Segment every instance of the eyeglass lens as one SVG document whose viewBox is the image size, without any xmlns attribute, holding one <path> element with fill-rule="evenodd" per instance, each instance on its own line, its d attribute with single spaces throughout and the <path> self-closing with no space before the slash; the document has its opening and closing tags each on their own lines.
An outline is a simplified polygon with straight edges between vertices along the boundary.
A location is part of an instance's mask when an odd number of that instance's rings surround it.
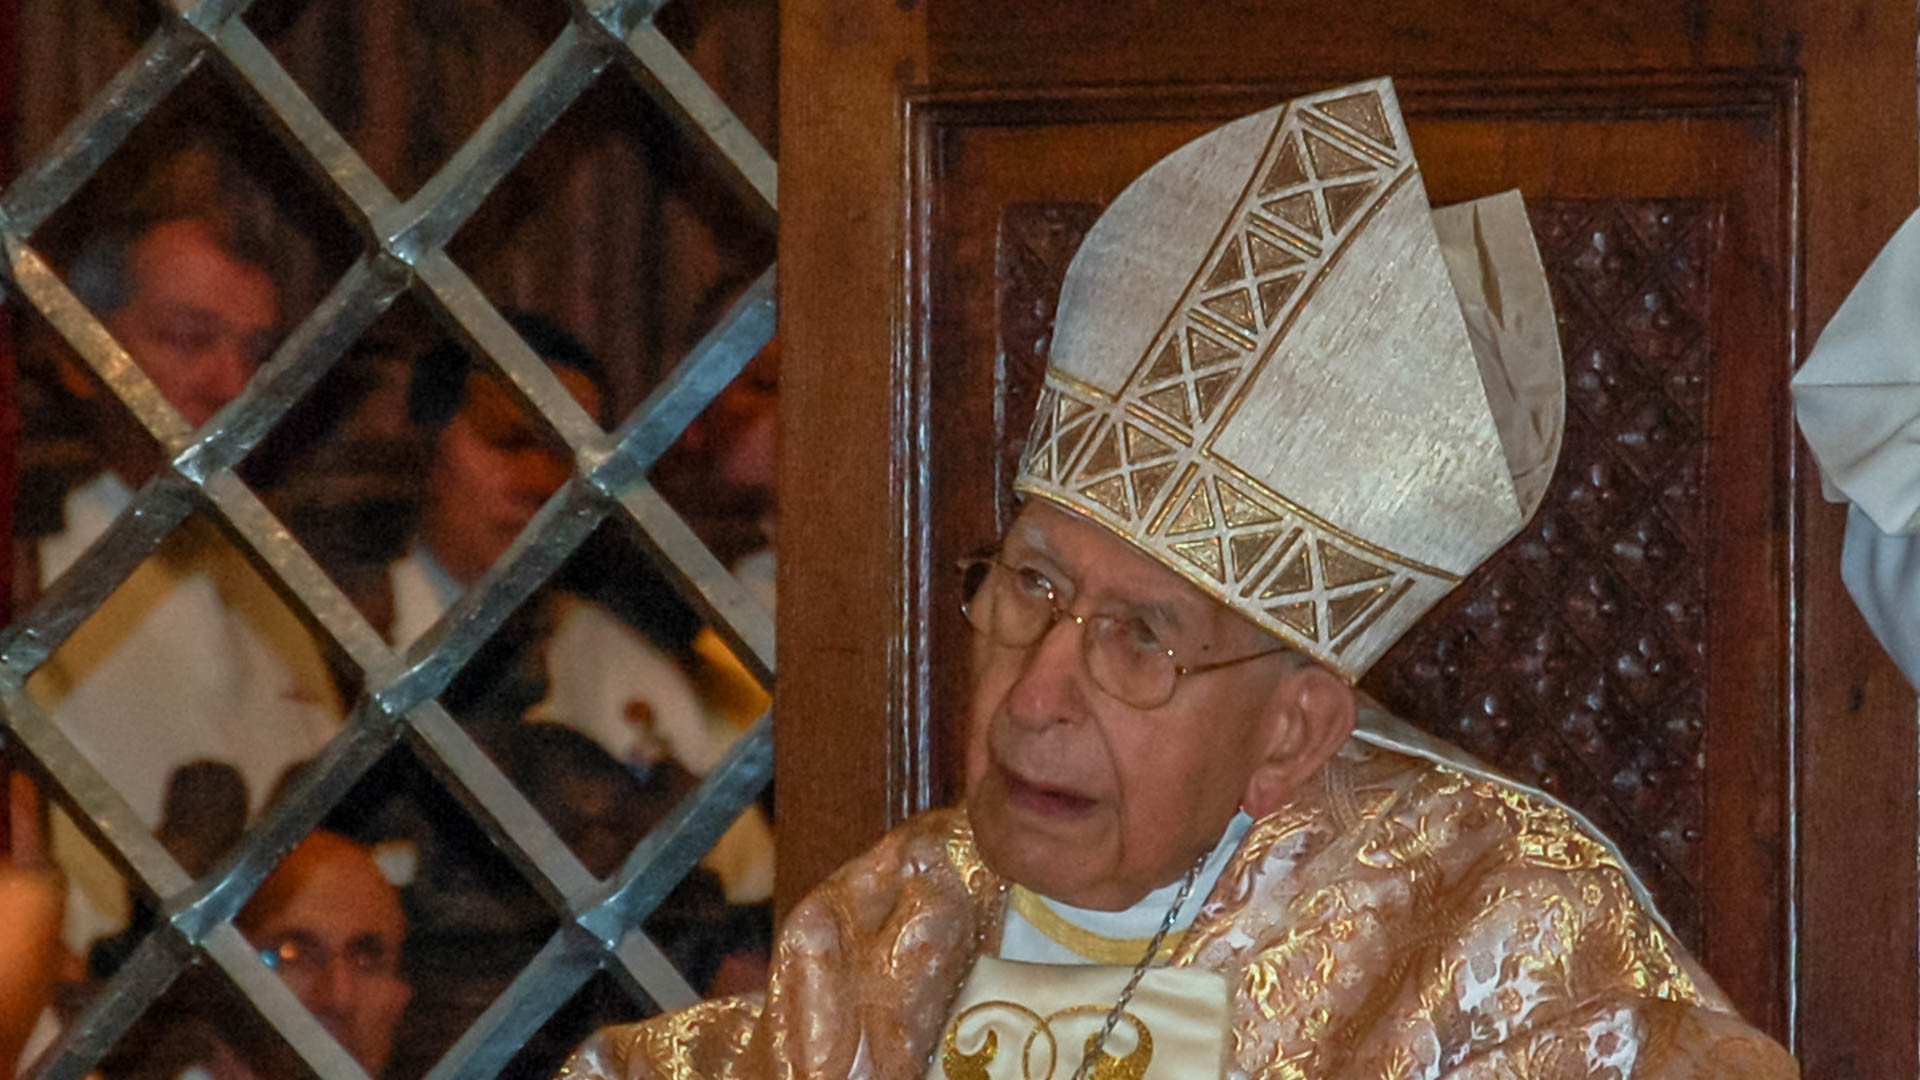
<svg viewBox="0 0 1920 1080">
<path fill-rule="evenodd" d="M 1089 674 L 1100 689 L 1137 708 L 1156 708 L 1170 697 L 1178 672 L 1169 652 L 1134 620 L 1105 615 L 1075 616 L 1061 608 L 1052 587 L 1033 571 L 1010 568 L 996 562 L 984 562 L 985 574 L 963 607 L 973 627 L 1000 644 L 1018 648 L 1035 644 L 1063 617 L 1082 624 L 1081 654 Z M 965 581 L 972 587 L 976 572 L 970 565 Z"/>
<path fill-rule="evenodd" d="M 278 938 L 260 950 L 261 959 L 270 967 L 283 972 L 314 973 L 330 968 L 335 958 L 334 949 L 311 934 L 291 933 Z M 395 970 L 397 958 L 392 944 L 375 935 L 359 935 L 349 940 L 339 955 L 350 970 L 364 974 L 388 974 Z"/>
</svg>

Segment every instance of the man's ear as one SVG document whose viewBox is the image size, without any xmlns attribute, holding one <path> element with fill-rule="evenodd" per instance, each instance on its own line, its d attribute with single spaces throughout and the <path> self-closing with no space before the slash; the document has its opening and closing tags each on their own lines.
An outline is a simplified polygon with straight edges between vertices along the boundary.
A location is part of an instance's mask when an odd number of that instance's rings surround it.
<svg viewBox="0 0 1920 1080">
<path fill-rule="evenodd" d="M 1282 676 L 1270 699 L 1264 730 L 1267 751 L 1249 779 L 1241 807 L 1256 819 L 1276 811 L 1291 797 L 1294 791 L 1322 768 L 1346 741 L 1356 723 L 1357 703 L 1355 692 L 1342 678 L 1304 658 Z"/>
</svg>

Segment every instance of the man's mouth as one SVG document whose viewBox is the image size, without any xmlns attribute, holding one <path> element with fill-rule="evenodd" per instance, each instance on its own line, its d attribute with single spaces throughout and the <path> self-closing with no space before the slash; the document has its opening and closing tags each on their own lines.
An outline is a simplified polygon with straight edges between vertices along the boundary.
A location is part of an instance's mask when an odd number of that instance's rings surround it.
<svg viewBox="0 0 1920 1080">
<path fill-rule="evenodd" d="M 1025 811 L 1044 817 L 1058 818 L 1078 815 L 1092 808 L 1098 800 L 1070 790 L 1022 778 L 1006 767 L 995 763 L 1010 802 Z"/>
</svg>

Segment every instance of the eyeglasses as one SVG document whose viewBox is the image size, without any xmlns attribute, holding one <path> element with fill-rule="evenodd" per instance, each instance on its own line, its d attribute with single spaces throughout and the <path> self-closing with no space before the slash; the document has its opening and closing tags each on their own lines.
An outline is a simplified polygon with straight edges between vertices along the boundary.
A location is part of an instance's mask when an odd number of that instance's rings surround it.
<svg viewBox="0 0 1920 1080">
<path fill-rule="evenodd" d="M 337 954 L 331 947 L 311 934 L 292 932 L 259 949 L 259 955 L 265 966 L 284 973 L 314 975 L 330 969 Z M 365 975 L 390 975 L 395 973 L 398 965 L 397 949 L 381 936 L 363 934 L 350 939 L 338 955 L 352 972 Z"/>
<path fill-rule="evenodd" d="M 1053 584 L 1040 570 L 1001 563 L 996 554 L 970 558 L 960 562 L 964 587 L 962 609 L 973 629 L 1000 645 L 1022 649 L 1037 644 L 1064 618 L 1081 628 L 1081 660 L 1097 688 L 1135 709 L 1155 709 L 1170 700 L 1180 677 L 1207 673 L 1287 651 L 1284 646 L 1222 661 L 1193 665 L 1176 664 L 1173 651 L 1164 646 L 1153 629 L 1139 617 L 1102 614 L 1081 616 L 1064 609 Z"/>
</svg>

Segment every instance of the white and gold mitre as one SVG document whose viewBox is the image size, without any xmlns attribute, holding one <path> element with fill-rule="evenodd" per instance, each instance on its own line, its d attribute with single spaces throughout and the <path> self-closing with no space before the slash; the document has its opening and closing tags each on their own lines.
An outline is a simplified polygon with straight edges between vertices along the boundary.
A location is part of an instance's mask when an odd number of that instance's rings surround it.
<svg viewBox="0 0 1920 1080">
<path fill-rule="evenodd" d="M 1289 644 L 1356 679 L 1435 602 L 1518 531 L 1540 501 L 1560 445 L 1564 392 L 1558 338 L 1543 270 L 1517 193 L 1432 212 L 1390 82 L 1382 79 L 1300 98 L 1218 128 L 1164 158 L 1125 189 L 1088 232 L 1063 281 L 1050 361 L 1016 488 L 1096 519 Z"/>
</svg>

